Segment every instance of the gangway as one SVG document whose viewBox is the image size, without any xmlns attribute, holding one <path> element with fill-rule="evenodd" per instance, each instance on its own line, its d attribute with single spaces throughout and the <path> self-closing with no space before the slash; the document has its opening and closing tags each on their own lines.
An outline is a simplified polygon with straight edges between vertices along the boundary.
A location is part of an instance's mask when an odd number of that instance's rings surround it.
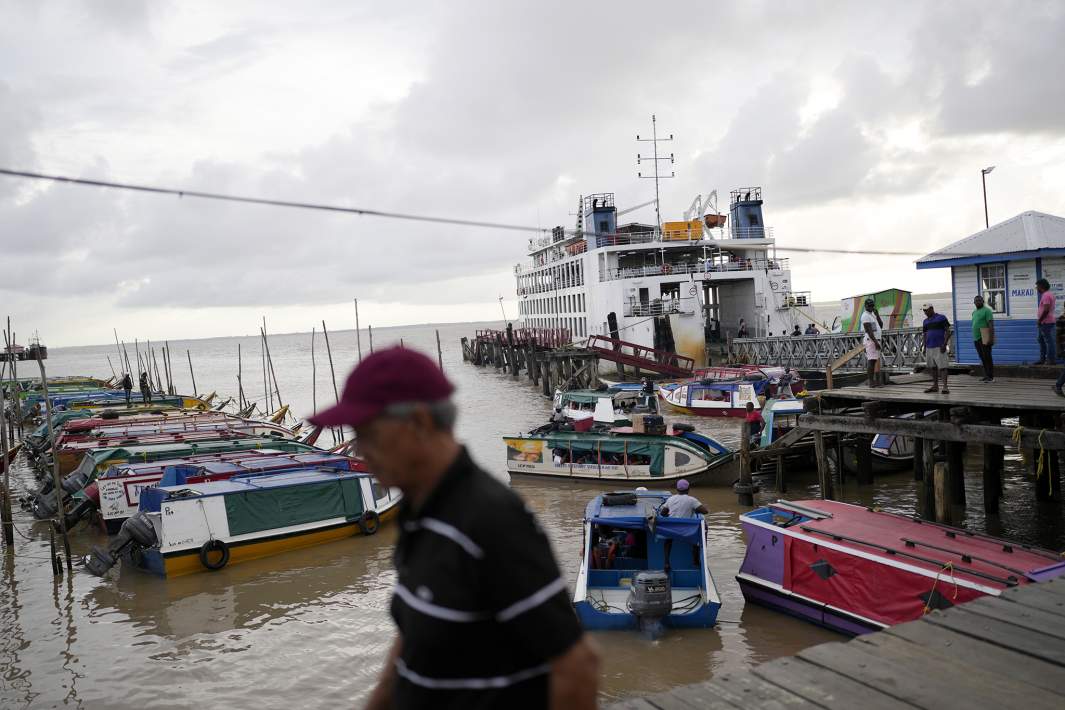
<svg viewBox="0 0 1065 710">
<path fill-rule="evenodd" d="M 694 359 L 668 351 L 651 348 L 601 335 L 591 335 L 585 347 L 602 359 L 669 376 L 684 378 L 692 376 L 695 363 Z"/>
</svg>

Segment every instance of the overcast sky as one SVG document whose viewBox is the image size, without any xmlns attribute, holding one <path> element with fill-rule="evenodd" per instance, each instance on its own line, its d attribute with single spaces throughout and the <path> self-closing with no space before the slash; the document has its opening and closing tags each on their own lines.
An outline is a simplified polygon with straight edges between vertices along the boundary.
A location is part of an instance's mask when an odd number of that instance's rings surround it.
<svg viewBox="0 0 1065 710">
<path fill-rule="evenodd" d="M 1030 208 L 1065 216 L 1065 2 L 663 2 L 478 2 L 394 3 L 315 0 L 287 3 L 108 0 L 0 0 L 0 167 L 535 226 L 572 225 L 578 193 L 615 191 L 620 208 L 654 199 L 653 181 L 637 179 L 635 134 L 649 134 L 652 111 L 663 133 L 673 133 L 677 178 L 662 183 L 662 219 L 679 218 L 696 194 L 762 185 L 766 219 L 781 246 L 898 249 L 925 253 L 983 228 L 980 167 L 996 165 L 987 185 L 992 224 Z M 253 333 L 265 313 L 275 332 L 304 331 L 323 318 L 350 328 L 353 298 L 359 297 L 363 326 L 498 318 L 500 294 L 511 318 L 516 316 L 512 265 L 525 261 L 528 235 L 24 182 L 0 176 L 0 315 L 11 314 L 20 333 L 36 328 L 50 345 L 107 343 L 113 326 L 126 336 L 156 339 Z M 838 257 L 793 254 L 793 284 L 821 301 L 893 286 L 924 293 L 949 289 L 947 273 L 914 270 L 912 257 Z M 653 222 L 653 207 L 628 216 Z"/>
</svg>

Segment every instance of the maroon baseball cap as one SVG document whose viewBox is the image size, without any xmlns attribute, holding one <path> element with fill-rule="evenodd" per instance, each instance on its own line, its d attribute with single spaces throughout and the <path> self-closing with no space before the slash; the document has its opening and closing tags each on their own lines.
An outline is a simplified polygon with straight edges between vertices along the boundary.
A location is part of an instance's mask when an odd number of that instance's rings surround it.
<svg viewBox="0 0 1065 710">
<path fill-rule="evenodd" d="M 312 424 L 322 426 L 359 426 L 376 417 L 390 404 L 409 402 L 432 402 L 447 399 L 455 389 L 437 365 L 431 359 L 416 351 L 401 347 L 395 347 L 375 352 L 367 357 L 356 367 L 348 378 L 339 402 L 335 406 L 320 412 L 309 419 Z"/>
</svg>

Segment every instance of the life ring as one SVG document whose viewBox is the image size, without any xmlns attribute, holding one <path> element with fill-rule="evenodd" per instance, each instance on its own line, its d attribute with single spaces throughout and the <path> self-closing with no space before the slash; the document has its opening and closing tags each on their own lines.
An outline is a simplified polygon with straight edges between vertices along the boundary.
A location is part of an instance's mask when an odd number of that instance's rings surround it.
<svg viewBox="0 0 1065 710">
<path fill-rule="evenodd" d="M 227 545 L 221 540 L 215 539 L 211 539 L 204 543 L 199 550 L 199 559 L 202 565 L 208 570 L 215 571 L 222 569 L 228 563 L 230 556 L 230 551 Z M 221 557 L 218 561 L 210 562 L 209 555 L 215 551 L 221 552 Z"/>
<path fill-rule="evenodd" d="M 361 531 L 365 535 L 372 535 L 376 533 L 380 526 L 380 518 L 377 512 L 372 510 L 368 510 L 358 519 L 357 523 Z"/>
</svg>

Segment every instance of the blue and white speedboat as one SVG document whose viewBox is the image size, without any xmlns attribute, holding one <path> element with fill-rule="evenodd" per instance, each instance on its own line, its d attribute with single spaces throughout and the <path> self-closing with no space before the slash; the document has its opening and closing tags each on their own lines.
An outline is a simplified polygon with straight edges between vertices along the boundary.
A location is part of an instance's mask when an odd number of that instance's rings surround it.
<svg viewBox="0 0 1065 710">
<path fill-rule="evenodd" d="M 638 490 L 601 494 L 587 505 L 584 521 L 582 561 L 574 592 L 574 606 L 583 627 L 593 630 L 615 630 L 638 629 L 654 632 L 662 628 L 705 628 L 714 626 L 721 602 L 707 563 L 705 522 L 702 517 L 688 518 L 661 517 L 657 513 L 671 494 L 665 491 Z"/>
</svg>

